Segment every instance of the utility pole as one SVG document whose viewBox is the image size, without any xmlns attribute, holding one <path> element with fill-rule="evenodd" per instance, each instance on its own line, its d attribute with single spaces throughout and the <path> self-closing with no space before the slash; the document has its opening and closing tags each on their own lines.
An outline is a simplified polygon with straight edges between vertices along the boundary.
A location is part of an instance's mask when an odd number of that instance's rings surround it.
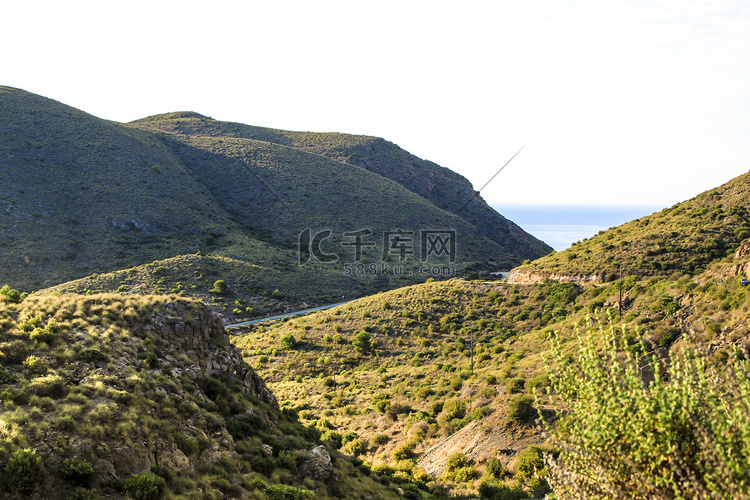
<svg viewBox="0 0 750 500">
<path fill-rule="evenodd" d="M 620 317 L 622 317 L 622 266 L 623 265 L 619 264 L 619 283 L 618 304 L 618 309 Z"/>
<path fill-rule="evenodd" d="M 470 340 L 470 372 L 472 376 L 473 374 L 474 362 L 474 333 L 472 329 Z"/>
</svg>

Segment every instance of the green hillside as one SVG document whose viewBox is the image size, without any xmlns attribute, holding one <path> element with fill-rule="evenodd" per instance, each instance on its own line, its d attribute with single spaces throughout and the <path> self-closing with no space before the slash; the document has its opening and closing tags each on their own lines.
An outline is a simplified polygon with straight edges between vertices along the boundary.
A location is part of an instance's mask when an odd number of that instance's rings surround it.
<svg viewBox="0 0 750 500">
<path fill-rule="evenodd" d="M 474 191 L 468 180 L 448 169 L 417 157 L 382 138 L 335 133 L 296 132 L 264 128 L 236 123 L 220 122 L 192 113 L 172 113 L 154 116 L 133 122 L 134 125 L 185 135 L 219 137 L 232 137 L 258 140 L 278 144 L 357 166 L 395 181 L 444 210 L 460 216 L 478 228 L 485 236 L 499 244 L 516 252 L 526 252 L 529 248 L 539 256 L 550 252 L 551 248 L 532 237 L 489 207 Z"/>
<path fill-rule="evenodd" d="M 240 331 L 233 341 L 281 400 L 296 405 L 303 420 L 326 430 L 323 437 L 346 452 L 359 455 L 382 470 L 395 469 L 417 478 L 424 470 L 450 485 L 455 493 L 471 494 L 491 488 L 517 489 L 518 498 L 541 498 L 546 490 L 532 481 L 522 465 L 545 443 L 536 414 L 519 410 L 536 396 L 544 399 L 551 380 L 543 358 L 550 357 L 554 338 L 572 361 L 583 337 L 577 332 L 607 328 L 611 316 L 622 360 L 630 353 L 643 365 L 652 355 L 668 367 L 670 356 L 695 348 L 708 365 L 721 371 L 738 348 L 747 355 L 750 339 L 747 319 L 750 308 L 750 292 L 741 279 L 750 277 L 750 242 L 737 246 L 747 219 L 738 215 L 746 200 L 740 195 L 750 179 L 746 175 L 671 210 L 603 232 L 597 237 L 513 270 L 544 270 L 555 257 L 566 263 L 584 263 L 595 258 L 580 249 L 628 240 L 620 249 L 649 245 L 648 228 L 685 228 L 683 235 L 671 239 L 682 251 L 658 254 L 669 274 L 655 273 L 653 264 L 640 275 L 630 270 L 600 282 L 563 282 L 540 278 L 533 284 L 455 280 L 420 284 L 373 295 L 336 308 Z M 711 216 L 718 206 L 701 216 L 693 215 L 696 206 L 722 195 L 724 217 Z M 451 473 L 450 457 L 464 453 L 468 468 L 459 479 Z M 733 235 L 718 254 L 715 241 L 700 235 Z M 499 478 L 489 473 L 497 466 L 496 459 L 506 471 Z M 544 402 L 543 410 L 550 417 L 554 400 Z M 746 498 L 740 492 L 719 498 Z M 577 267 L 572 276 L 588 275 Z"/>
<path fill-rule="evenodd" d="M 339 498 L 399 498 L 397 487 L 410 492 L 418 499 L 427 486 L 394 481 L 384 484 L 376 481 L 357 462 L 320 445 L 318 429 L 301 425 L 294 411 L 279 408 L 276 399 L 228 341 L 220 319 L 199 302 L 172 296 L 109 295 L 84 296 L 65 295 L 28 298 L 20 303 L 0 299 L 0 470 L 2 498 L 86 499 L 233 498 L 274 499 Z"/>
<path fill-rule="evenodd" d="M 551 276 L 565 276 L 579 278 L 590 276 L 606 281 L 618 277 L 620 265 L 624 273 L 642 276 L 664 276 L 701 273 L 711 262 L 733 253 L 744 239 L 750 236 L 750 174 L 744 174 L 721 186 L 659 212 L 628 223 L 575 244 L 568 250 L 551 254 L 516 269 L 518 279 L 544 279 Z"/>
<path fill-rule="evenodd" d="M 16 89 L 0 87 L 0 246 L 0 281 L 30 291 L 90 276 L 124 270 L 158 261 L 160 267 L 169 268 L 170 259 L 197 254 L 232 260 L 234 276 L 221 276 L 245 284 L 241 276 L 252 277 L 253 285 L 236 291 L 242 296 L 252 296 L 259 290 L 281 289 L 290 297 L 323 302 L 424 280 L 428 276 L 416 272 L 423 264 L 419 236 L 425 231 L 454 231 L 455 252 L 448 271 L 453 276 L 468 265 L 511 266 L 550 249 L 499 216 L 475 226 L 471 219 L 446 211 L 404 185 L 379 174 L 297 146 L 282 144 L 267 134 L 254 138 L 231 133 L 231 127 L 255 128 L 213 121 L 191 113 L 166 114 L 129 124 L 108 122 L 48 99 Z M 401 230 L 411 238 L 406 254 L 385 255 L 405 269 L 397 276 L 383 272 L 344 276 L 345 266 L 380 264 L 388 247 L 385 235 Z M 300 236 L 309 233 L 309 244 L 326 230 L 332 234 L 319 245 L 321 252 L 340 258 L 331 265 L 312 259 L 300 266 Z M 186 121 L 208 124 L 179 133 L 165 130 L 165 123 Z M 349 244 L 355 238 L 344 233 L 367 234 L 361 260 Z M 175 282 L 188 282 L 197 271 L 178 266 L 185 273 L 173 277 Z M 107 287 L 95 285 L 91 288 L 110 292 L 126 284 L 114 283 Z M 491 238 L 492 230 L 508 235 L 506 239 Z M 448 181 L 462 185 L 463 179 L 453 174 Z M 331 286 L 318 287 L 314 275 Z"/>
</svg>

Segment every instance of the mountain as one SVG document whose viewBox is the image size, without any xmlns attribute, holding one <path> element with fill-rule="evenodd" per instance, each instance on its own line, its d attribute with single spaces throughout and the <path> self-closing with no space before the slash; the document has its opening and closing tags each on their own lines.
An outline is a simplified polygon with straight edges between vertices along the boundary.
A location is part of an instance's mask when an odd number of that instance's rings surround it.
<svg viewBox="0 0 750 500">
<path fill-rule="evenodd" d="M 525 252 L 528 248 L 540 255 L 548 253 L 550 249 L 490 208 L 474 191 L 468 180 L 453 171 L 417 157 L 381 138 L 367 136 L 332 133 L 295 132 L 257 127 L 236 123 L 218 122 L 194 113 L 172 113 L 165 115 L 159 115 L 132 122 L 144 127 L 188 136 L 231 137 L 258 140 L 278 144 L 333 159 L 337 161 L 357 166 L 397 182 L 444 210 L 460 216 L 474 225 L 487 237 L 502 246 L 512 248 L 519 252 Z"/>
<path fill-rule="evenodd" d="M 323 301 L 358 295 L 427 278 L 416 271 L 425 264 L 423 237 L 435 232 L 451 235 L 452 250 L 428 265 L 447 266 L 451 273 L 477 263 L 493 267 L 514 265 L 547 252 L 551 249 L 499 215 L 473 194 L 464 178 L 417 158 L 380 139 L 334 134 L 292 133 L 217 121 L 192 113 L 171 113 L 123 124 L 102 120 L 65 105 L 16 89 L 0 86 L 0 244 L 4 250 L 0 256 L 0 281 L 29 290 L 52 286 L 72 280 L 199 253 L 247 266 L 255 281 L 234 283 L 241 296 L 257 296 L 259 288 L 271 293 L 277 286 L 265 283 L 263 269 L 285 276 L 282 293 Z M 406 271 L 344 276 L 344 264 L 355 270 L 381 264 L 383 254 Z M 314 285 L 317 277 L 332 285 L 324 290 Z M 463 211 L 457 209 L 460 199 L 472 200 Z M 352 160 L 360 149 L 364 168 Z M 187 282 L 195 269 L 175 279 Z M 332 264 L 325 262 L 325 255 L 339 258 Z"/>
</svg>

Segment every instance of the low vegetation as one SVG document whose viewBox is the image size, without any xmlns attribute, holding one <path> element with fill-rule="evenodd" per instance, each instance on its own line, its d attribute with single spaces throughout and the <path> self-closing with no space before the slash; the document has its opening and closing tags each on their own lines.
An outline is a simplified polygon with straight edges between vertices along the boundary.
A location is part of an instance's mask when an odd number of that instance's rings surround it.
<svg viewBox="0 0 750 500">
<path fill-rule="evenodd" d="M 299 472 L 314 447 L 320 445 L 321 428 L 301 424 L 294 410 L 278 409 L 258 378 L 253 381 L 237 352 L 228 341 L 219 322 L 202 303 L 174 296 L 149 296 L 105 294 L 85 295 L 31 296 L 20 301 L 0 300 L 0 496 L 11 498 L 85 499 L 104 498 L 158 499 L 179 498 L 346 498 L 349 492 L 381 498 L 398 498 L 397 485 L 410 485 L 394 478 L 383 484 L 367 469 L 328 446 L 332 465 L 330 478 L 307 476 Z M 38 330 L 46 332 L 44 336 L 31 339 Z"/>
</svg>

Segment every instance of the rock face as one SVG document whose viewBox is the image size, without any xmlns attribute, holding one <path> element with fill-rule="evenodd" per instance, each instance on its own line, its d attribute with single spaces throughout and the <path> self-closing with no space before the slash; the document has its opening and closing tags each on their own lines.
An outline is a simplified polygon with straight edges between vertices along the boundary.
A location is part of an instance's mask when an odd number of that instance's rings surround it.
<svg viewBox="0 0 750 500">
<path fill-rule="evenodd" d="M 750 240 L 744 240 L 736 252 L 734 256 L 735 260 L 750 256 Z"/>
<path fill-rule="evenodd" d="M 603 281 L 603 276 L 598 275 L 578 276 L 569 276 L 552 274 L 534 269 L 520 268 L 514 268 L 510 273 L 508 280 L 509 283 L 524 284 L 532 284 L 541 283 L 549 279 L 561 282 L 569 282 L 581 284 L 590 283 L 594 283 Z"/>
<path fill-rule="evenodd" d="M 192 369 L 197 370 L 196 376 L 213 376 L 221 374 L 240 380 L 246 390 L 278 410 L 279 406 L 276 398 L 257 374 L 244 362 L 240 350 L 231 344 L 220 316 L 203 306 L 196 307 L 194 302 L 174 302 L 166 305 L 146 323 L 140 326 L 143 334 L 153 333 L 155 337 L 166 340 L 167 362 L 170 357 L 175 360 L 181 356 L 189 358 L 195 365 Z M 177 367 L 176 371 L 185 370 Z"/>
<path fill-rule="evenodd" d="M 311 448 L 308 458 L 299 466 L 298 471 L 299 475 L 303 477 L 308 477 L 314 480 L 321 481 L 327 481 L 333 479 L 333 467 L 330 456 L 324 446 L 321 445 Z"/>
</svg>

